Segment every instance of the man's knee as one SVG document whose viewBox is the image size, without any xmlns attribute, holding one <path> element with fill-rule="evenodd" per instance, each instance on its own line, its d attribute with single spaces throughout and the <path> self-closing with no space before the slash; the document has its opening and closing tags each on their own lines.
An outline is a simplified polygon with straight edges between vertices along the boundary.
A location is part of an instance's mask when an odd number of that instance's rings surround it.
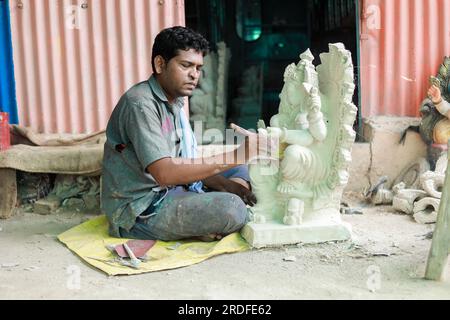
<svg viewBox="0 0 450 320">
<path fill-rule="evenodd" d="M 224 208 L 224 217 L 227 223 L 227 228 L 232 232 L 236 231 L 242 228 L 246 224 L 247 220 L 248 213 L 247 212 L 247 208 L 245 204 L 239 196 L 232 194 L 227 194 L 227 204 Z"/>
</svg>

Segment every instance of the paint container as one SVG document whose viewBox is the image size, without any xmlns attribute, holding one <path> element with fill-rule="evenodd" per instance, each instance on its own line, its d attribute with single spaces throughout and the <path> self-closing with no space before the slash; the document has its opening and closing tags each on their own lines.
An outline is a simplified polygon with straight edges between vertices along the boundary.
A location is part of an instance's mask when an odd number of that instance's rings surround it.
<svg viewBox="0 0 450 320">
<path fill-rule="evenodd" d="M 0 112 L 0 152 L 3 151 L 7 150 L 10 146 L 10 139 L 9 118 L 9 114 L 6 112 Z"/>
</svg>

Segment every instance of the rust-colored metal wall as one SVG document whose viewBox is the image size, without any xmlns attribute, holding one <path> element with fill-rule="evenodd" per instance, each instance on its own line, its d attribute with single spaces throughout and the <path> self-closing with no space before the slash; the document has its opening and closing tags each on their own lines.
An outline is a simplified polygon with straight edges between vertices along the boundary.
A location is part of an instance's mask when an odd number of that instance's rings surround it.
<svg viewBox="0 0 450 320">
<path fill-rule="evenodd" d="M 360 42 L 361 100 L 362 116 L 382 115 L 417 116 L 420 103 L 426 96 L 429 76 L 437 74 L 439 66 L 443 61 L 444 56 L 450 56 L 450 0 L 359 0 L 361 10 L 360 15 Z"/>
<path fill-rule="evenodd" d="M 11 22 L 19 121 L 21 125 L 30 126 L 40 132 L 51 133 L 89 133 L 104 129 L 111 113 L 118 100 L 125 90 L 135 83 L 147 79 L 151 73 L 151 50 L 154 37 L 162 28 L 185 24 L 184 7 L 184 0 L 10 0 Z"/>
</svg>

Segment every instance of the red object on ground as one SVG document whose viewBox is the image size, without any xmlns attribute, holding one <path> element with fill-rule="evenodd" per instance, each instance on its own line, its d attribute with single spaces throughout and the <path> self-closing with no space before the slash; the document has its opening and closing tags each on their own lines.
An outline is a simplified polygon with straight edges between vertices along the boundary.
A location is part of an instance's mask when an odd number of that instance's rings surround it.
<svg viewBox="0 0 450 320">
<path fill-rule="evenodd" d="M 0 112 L 0 151 L 2 151 L 7 150 L 10 146 L 10 139 L 9 118 L 9 114 L 6 112 Z"/>
<path fill-rule="evenodd" d="M 143 257 L 153 246 L 156 242 L 155 240 L 128 240 L 130 241 L 126 242 L 129 247 L 137 258 Z M 123 258 L 128 258 L 129 256 L 125 249 L 122 245 L 116 245 L 115 249 L 118 255 Z"/>
</svg>

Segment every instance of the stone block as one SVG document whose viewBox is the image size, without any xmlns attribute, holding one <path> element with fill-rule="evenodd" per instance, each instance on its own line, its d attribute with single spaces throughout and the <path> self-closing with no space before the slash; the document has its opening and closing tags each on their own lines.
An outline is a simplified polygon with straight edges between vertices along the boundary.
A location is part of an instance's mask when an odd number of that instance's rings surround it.
<svg viewBox="0 0 450 320">
<path fill-rule="evenodd" d="M 38 214 L 45 215 L 47 215 L 53 213 L 60 207 L 61 203 L 61 199 L 52 195 L 43 199 L 37 200 L 34 204 L 34 212 Z"/>
</svg>

